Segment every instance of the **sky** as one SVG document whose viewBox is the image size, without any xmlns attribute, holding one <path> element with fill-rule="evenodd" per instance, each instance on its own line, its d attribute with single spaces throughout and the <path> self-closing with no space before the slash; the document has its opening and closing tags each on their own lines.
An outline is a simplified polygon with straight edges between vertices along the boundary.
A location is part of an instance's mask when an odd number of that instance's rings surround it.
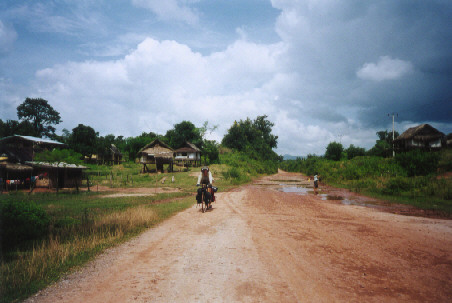
<svg viewBox="0 0 452 303">
<path fill-rule="evenodd" d="M 395 130 L 401 133 L 410 127 L 426 122 L 446 134 L 452 132 L 452 1 L 447 0 L 189 0 L 3 0 L 0 4 L 0 120 L 17 119 L 17 106 L 27 98 L 44 98 L 60 114 L 63 122 L 57 125 L 57 135 L 65 128 L 71 131 L 79 124 L 89 125 L 102 135 L 139 136 L 143 131 L 163 134 L 185 119 L 200 128 L 206 120 L 210 127 L 219 126 L 207 138 L 220 141 L 234 122 L 264 115 L 273 123 L 273 134 L 278 136 L 277 153 L 301 156 L 309 154 L 323 155 L 329 142 L 341 142 L 346 149 L 351 144 L 368 149 L 375 145 L 377 131 L 392 130 L 392 114 L 395 120 Z"/>
</svg>

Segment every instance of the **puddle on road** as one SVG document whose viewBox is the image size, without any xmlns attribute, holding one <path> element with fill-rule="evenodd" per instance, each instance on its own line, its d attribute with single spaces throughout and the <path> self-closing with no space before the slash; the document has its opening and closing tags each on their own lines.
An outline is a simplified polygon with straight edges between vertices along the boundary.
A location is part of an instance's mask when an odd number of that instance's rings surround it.
<svg viewBox="0 0 452 303">
<path fill-rule="evenodd" d="M 305 187 L 289 186 L 284 186 L 280 189 L 279 189 L 280 191 L 288 193 L 296 193 L 304 195 L 308 193 L 309 191 L 313 191 Z M 281 184 L 279 185 L 283 185 L 285 184 Z"/>
<path fill-rule="evenodd" d="M 321 194 L 322 200 L 343 200 L 345 201 L 343 197 L 341 196 L 337 196 L 325 194 Z"/>
<path fill-rule="evenodd" d="M 362 206 L 376 208 L 381 207 L 381 206 L 351 199 L 345 198 L 343 196 L 335 195 L 323 194 L 319 194 L 322 200 L 327 201 L 340 201 L 341 204 L 345 205 L 349 205 Z M 314 194 L 313 188 L 309 188 L 301 186 L 286 186 L 289 184 L 278 184 L 281 186 L 278 190 L 282 192 L 289 193 L 295 193 L 301 195 Z"/>
<path fill-rule="evenodd" d="M 376 208 L 381 207 L 381 206 L 373 204 L 361 202 L 360 201 L 347 199 L 341 196 L 337 196 L 324 194 L 321 194 L 322 200 L 328 200 L 341 201 L 341 204 L 345 205 L 349 205 L 362 206 Z"/>
<path fill-rule="evenodd" d="M 304 181 L 300 179 L 289 179 L 285 180 L 277 179 L 271 179 L 268 181 L 277 182 L 282 182 L 280 181 L 287 183 L 300 183 Z"/>
</svg>

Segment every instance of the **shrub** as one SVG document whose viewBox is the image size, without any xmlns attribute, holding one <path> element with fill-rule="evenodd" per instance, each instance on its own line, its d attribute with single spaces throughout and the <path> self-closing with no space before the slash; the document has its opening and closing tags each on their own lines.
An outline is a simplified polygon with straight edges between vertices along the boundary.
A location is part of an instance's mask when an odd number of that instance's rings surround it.
<svg viewBox="0 0 452 303">
<path fill-rule="evenodd" d="M 370 179 L 366 179 L 368 180 L 357 180 L 352 182 L 351 185 L 351 190 L 355 191 L 356 192 L 360 192 L 363 190 L 375 191 L 376 187 L 377 187 L 376 182 Z"/>
<path fill-rule="evenodd" d="M 436 172 L 438 165 L 440 157 L 438 153 L 434 152 L 426 152 L 419 150 L 414 150 L 409 152 L 397 154 L 395 158 L 396 162 L 406 170 L 408 176 L 424 176 Z"/>
<path fill-rule="evenodd" d="M 233 184 L 238 184 L 248 182 L 250 179 L 248 175 L 244 172 L 239 169 L 240 168 L 234 167 L 232 167 L 225 172 L 223 172 L 223 176 L 226 180 L 230 180 Z"/>
<path fill-rule="evenodd" d="M 1 234 L 2 250 L 7 251 L 15 248 L 30 241 L 37 240 L 45 236 L 48 232 L 50 220 L 48 214 L 39 206 L 33 202 L 16 201 L 16 202 L 9 201 L 0 205 L 0 214 Z"/>
<path fill-rule="evenodd" d="M 390 194 L 397 195 L 404 191 L 408 191 L 411 187 L 410 183 L 406 178 L 402 177 L 394 177 L 396 178 L 391 178 L 386 182 L 384 187 L 382 189 L 382 193 L 386 194 Z"/>
</svg>

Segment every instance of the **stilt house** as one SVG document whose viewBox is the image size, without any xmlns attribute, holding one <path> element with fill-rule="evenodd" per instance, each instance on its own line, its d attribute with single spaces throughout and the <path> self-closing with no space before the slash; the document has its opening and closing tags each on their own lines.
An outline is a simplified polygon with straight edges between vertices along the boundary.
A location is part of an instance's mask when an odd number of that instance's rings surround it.
<svg viewBox="0 0 452 303">
<path fill-rule="evenodd" d="M 166 144 L 158 139 L 156 139 L 142 148 L 138 153 L 138 155 L 140 158 L 140 162 L 143 166 L 142 172 L 159 171 L 163 172 L 163 164 L 169 164 L 169 171 L 173 171 L 174 155 L 174 150 Z"/>
<path fill-rule="evenodd" d="M 193 144 L 187 141 L 185 141 L 183 145 L 179 148 L 175 150 L 175 155 L 176 153 L 175 159 L 176 163 L 177 163 L 184 166 L 189 165 L 195 166 L 195 167 L 200 165 L 201 161 L 201 150 Z"/>
</svg>

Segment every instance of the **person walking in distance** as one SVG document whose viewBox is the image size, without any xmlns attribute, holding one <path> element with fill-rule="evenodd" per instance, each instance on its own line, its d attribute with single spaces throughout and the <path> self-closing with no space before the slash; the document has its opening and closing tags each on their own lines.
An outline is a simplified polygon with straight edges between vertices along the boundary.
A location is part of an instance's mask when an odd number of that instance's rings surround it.
<svg viewBox="0 0 452 303">
<path fill-rule="evenodd" d="M 317 194 L 318 192 L 317 193 L 318 187 L 318 181 L 319 183 L 318 178 L 318 176 L 317 171 L 314 175 L 314 193 Z"/>
</svg>

